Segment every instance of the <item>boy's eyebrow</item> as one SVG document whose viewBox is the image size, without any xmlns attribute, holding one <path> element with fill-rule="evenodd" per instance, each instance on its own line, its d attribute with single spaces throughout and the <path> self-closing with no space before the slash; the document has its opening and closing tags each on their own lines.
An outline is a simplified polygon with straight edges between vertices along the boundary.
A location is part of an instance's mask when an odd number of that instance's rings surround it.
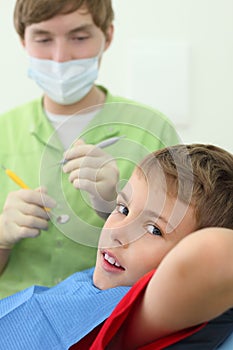
<svg viewBox="0 0 233 350">
<path fill-rule="evenodd" d="M 127 194 L 125 192 L 121 191 L 119 193 L 118 191 L 118 196 L 121 196 L 127 203 L 128 199 Z"/>
<path fill-rule="evenodd" d="M 173 230 L 171 231 L 176 231 L 175 227 L 173 227 L 169 221 L 164 217 L 160 214 L 152 210 L 148 209 L 144 211 L 145 214 L 152 217 L 160 220 L 165 224 L 167 228 L 169 227 Z M 121 196 L 127 203 L 128 201 L 128 197 L 126 193 L 122 191 L 121 190 L 118 194 L 118 196 Z"/>
<path fill-rule="evenodd" d="M 165 217 L 161 216 L 162 215 L 152 210 L 145 210 L 145 213 L 149 216 L 155 217 L 156 218 L 160 220 L 167 226 L 171 227 L 174 232 L 175 229 Z"/>
</svg>

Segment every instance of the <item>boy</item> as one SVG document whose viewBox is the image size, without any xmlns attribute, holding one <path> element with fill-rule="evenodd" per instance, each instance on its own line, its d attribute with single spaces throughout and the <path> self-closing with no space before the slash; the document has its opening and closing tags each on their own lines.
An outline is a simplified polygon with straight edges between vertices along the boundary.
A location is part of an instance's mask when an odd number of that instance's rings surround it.
<svg viewBox="0 0 233 350">
<path fill-rule="evenodd" d="M 22 191 L 6 177 L 4 171 L 0 172 L 1 193 L 0 206 L 0 298 L 35 283 L 51 286 L 57 283 L 75 271 L 90 267 L 94 264 L 99 231 L 104 222 L 100 216 L 106 218 L 114 206 L 116 195 L 116 185 L 120 179 L 129 179 L 133 165 L 149 152 L 179 142 L 178 137 L 172 125 L 161 113 L 120 97 L 113 97 L 105 88 L 95 85 L 102 56 L 111 44 L 113 33 L 113 12 L 110 0 L 16 0 L 14 16 L 14 23 L 21 42 L 29 57 L 29 75 L 44 91 L 43 97 L 11 111 L 0 117 L 0 157 L 2 165 L 15 171 L 34 190 Z M 49 220 L 48 214 L 43 207 L 53 208 L 56 204 L 51 198 L 55 198 L 58 205 L 55 210 L 58 216 L 63 211 L 71 217 L 66 226 Z M 93 146 L 108 137 L 126 137 L 106 150 Z M 63 157 L 63 153 L 73 144 L 72 150 L 64 155 L 67 162 L 61 173 L 56 165 Z M 49 195 L 42 200 L 39 186 L 46 186 Z M 77 233 L 78 226 L 80 235 L 74 243 L 73 235 Z M 86 142 L 73 142 L 80 137 Z M 86 238 L 86 232 L 93 231 Z M 79 258 L 74 263 L 78 251 Z"/>
<path fill-rule="evenodd" d="M 123 190 L 118 194 L 116 208 L 108 218 L 101 234 L 94 273 L 92 269 L 83 274 L 77 273 L 54 288 L 34 287 L 5 299 L 0 302 L 0 309 L 2 313 L 0 333 L 2 346 L 7 349 L 34 348 L 68 349 L 72 343 L 77 342 L 71 349 L 161 349 L 208 328 L 216 321 L 221 324 L 221 328 L 205 340 L 205 347 L 198 348 L 212 349 L 231 333 L 233 325 L 232 310 L 226 311 L 233 307 L 233 267 L 231 263 L 233 252 L 233 221 L 232 217 L 233 171 L 233 156 L 220 148 L 204 145 L 179 145 L 152 153 L 137 167 Z M 110 316 L 111 310 L 123 295 L 125 296 Z M 209 325 L 204 323 L 211 319 Z"/>
</svg>

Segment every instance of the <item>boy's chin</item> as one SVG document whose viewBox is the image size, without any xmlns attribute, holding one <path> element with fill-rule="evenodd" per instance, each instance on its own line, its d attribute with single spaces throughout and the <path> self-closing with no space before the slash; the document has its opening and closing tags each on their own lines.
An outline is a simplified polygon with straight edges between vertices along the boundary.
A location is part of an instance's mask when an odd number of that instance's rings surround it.
<svg viewBox="0 0 233 350">
<path fill-rule="evenodd" d="M 105 289 L 113 288 L 114 286 L 112 282 L 113 281 L 109 279 L 104 276 L 103 275 L 99 270 L 98 272 L 98 268 L 95 268 L 93 276 L 93 283 L 95 287 L 101 290 L 107 290 Z"/>
<path fill-rule="evenodd" d="M 93 274 L 93 283 L 95 287 L 102 290 L 103 288 L 103 284 L 104 286 L 103 280 L 99 275 L 97 267 L 96 266 Z"/>
</svg>

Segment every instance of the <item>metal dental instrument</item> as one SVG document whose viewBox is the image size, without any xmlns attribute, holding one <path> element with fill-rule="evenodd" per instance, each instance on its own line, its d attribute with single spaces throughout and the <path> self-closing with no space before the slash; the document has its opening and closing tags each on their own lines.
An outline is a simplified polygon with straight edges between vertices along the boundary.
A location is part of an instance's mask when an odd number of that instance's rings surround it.
<svg viewBox="0 0 233 350">
<path fill-rule="evenodd" d="M 102 149 L 112 145 L 119 141 L 121 139 L 125 137 L 123 134 L 122 136 L 114 137 L 104 140 L 96 144 L 95 146 L 98 147 Z M 67 163 L 69 161 L 65 159 L 61 160 L 58 164 L 63 165 Z"/>
<path fill-rule="evenodd" d="M 2 164 L 1 166 L 4 170 L 7 176 L 11 179 L 19 186 L 24 189 L 30 189 L 29 186 L 26 185 L 21 178 L 19 178 L 12 170 L 5 168 Z M 61 224 L 67 223 L 69 219 L 69 215 L 65 214 L 60 215 L 58 216 L 51 211 L 50 208 L 44 208 L 46 212 L 47 212 L 49 216 L 53 216 L 55 217 L 57 222 Z"/>
</svg>

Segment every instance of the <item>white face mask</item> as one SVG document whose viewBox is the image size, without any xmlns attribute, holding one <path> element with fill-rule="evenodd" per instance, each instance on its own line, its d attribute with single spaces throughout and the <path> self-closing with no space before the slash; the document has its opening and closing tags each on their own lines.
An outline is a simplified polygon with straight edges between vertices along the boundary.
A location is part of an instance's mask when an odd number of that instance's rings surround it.
<svg viewBox="0 0 233 350">
<path fill-rule="evenodd" d="M 45 94 L 49 96 L 51 99 L 59 104 L 65 105 L 69 105 L 79 101 L 89 93 L 98 75 L 98 64 L 99 56 L 91 58 L 72 60 L 64 62 L 56 62 L 52 60 L 40 59 L 34 57 L 30 57 L 29 63 L 28 76 L 34 80 L 43 90 Z"/>
</svg>

